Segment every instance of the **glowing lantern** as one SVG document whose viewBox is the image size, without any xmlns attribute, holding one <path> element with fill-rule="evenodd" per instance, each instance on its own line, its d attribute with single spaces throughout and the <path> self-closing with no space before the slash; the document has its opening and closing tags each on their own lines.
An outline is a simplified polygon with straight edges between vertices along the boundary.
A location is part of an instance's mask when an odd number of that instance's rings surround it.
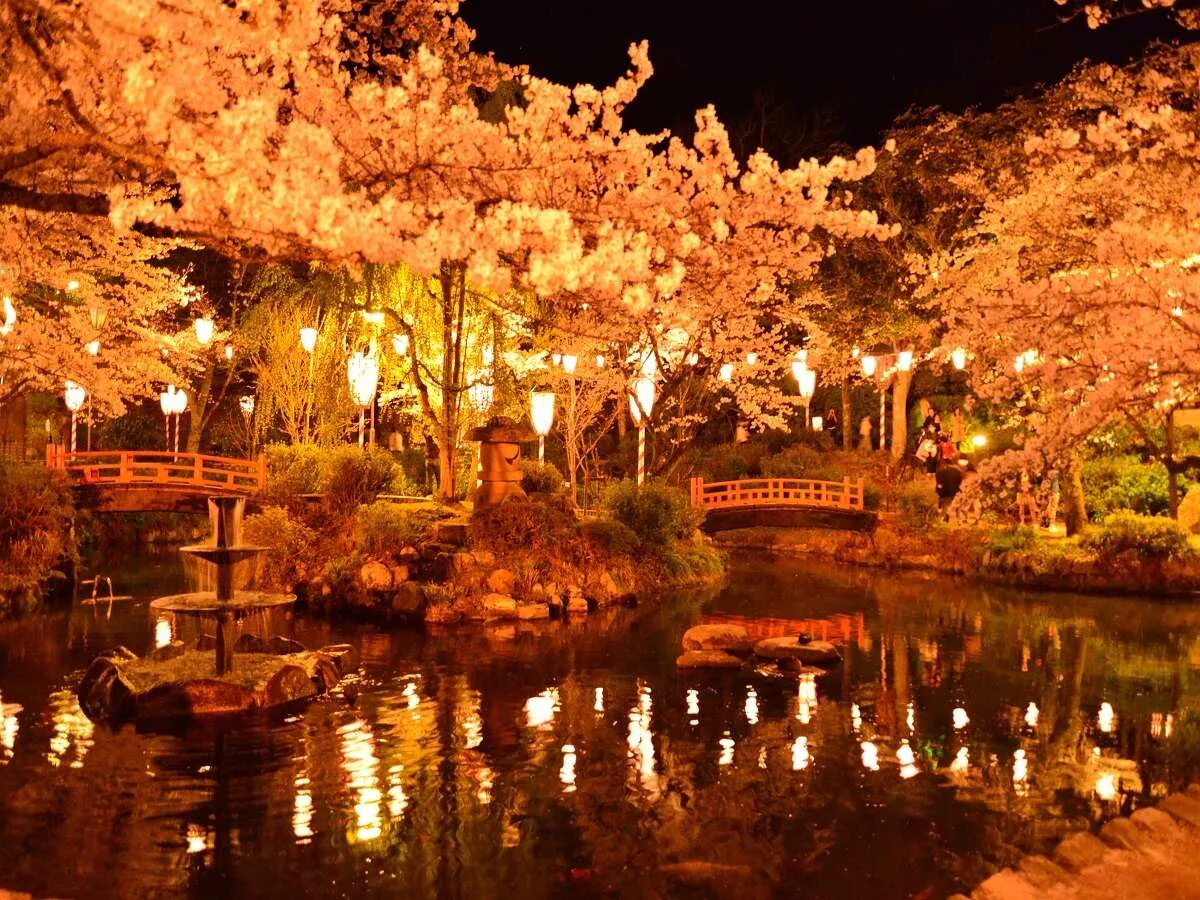
<svg viewBox="0 0 1200 900">
<path fill-rule="evenodd" d="M 577 356 L 570 354 L 564 354 L 561 358 L 562 369 L 569 375 L 573 375 L 576 370 L 578 362 Z"/>
<path fill-rule="evenodd" d="M 644 484 L 645 460 L 645 426 L 652 409 L 655 398 L 655 385 L 652 378 L 644 376 L 634 380 L 630 404 L 631 416 L 639 429 L 638 452 L 637 485 Z"/>
<path fill-rule="evenodd" d="M 864 376 L 870 378 L 875 375 L 877 368 L 877 358 L 872 355 L 867 355 L 862 357 L 861 361 L 861 365 Z"/>
<path fill-rule="evenodd" d="M 852 347 L 851 354 L 853 359 L 858 359 L 861 354 L 861 349 L 856 345 Z"/>
<path fill-rule="evenodd" d="M 700 355 L 695 352 L 688 354 L 687 361 L 688 365 L 695 366 L 699 364 L 700 359 Z"/>
<path fill-rule="evenodd" d="M 811 426 L 814 431 L 823 431 L 823 417 L 819 416 L 813 416 L 811 419 Z"/>
<path fill-rule="evenodd" d="M 402 357 L 407 356 L 409 347 L 409 336 L 405 333 L 397 333 L 392 336 L 392 343 L 393 349 L 397 355 Z"/>
<path fill-rule="evenodd" d="M 242 396 L 239 400 L 239 405 L 242 412 L 247 418 L 253 415 L 256 401 L 254 395 L 248 394 Z"/>
<path fill-rule="evenodd" d="M 734 368 L 733 364 L 728 362 L 721 365 L 719 372 L 719 377 L 722 382 L 730 382 L 733 374 Z"/>
<path fill-rule="evenodd" d="M 66 290 L 69 292 L 73 292 L 79 289 L 80 285 L 79 281 L 74 279 L 69 279 L 66 285 Z"/>
<path fill-rule="evenodd" d="M 951 353 L 951 360 L 955 369 L 960 371 L 964 369 L 967 361 L 967 353 L 964 347 L 956 347 Z"/>
<path fill-rule="evenodd" d="M 82 386 L 68 379 L 65 383 L 64 396 L 64 400 L 68 409 L 73 413 L 78 411 L 86 400 L 87 392 Z"/>
<path fill-rule="evenodd" d="M 906 372 L 911 370 L 913 361 L 913 353 L 909 350 L 899 351 L 897 358 L 897 368 L 901 371 Z"/>
<path fill-rule="evenodd" d="M 598 369 L 604 368 L 606 361 L 604 354 L 597 354 L 595 357 L 595 364 Z"/>
<path fill-rule="evenodd" d="M 557 352 L 551 354 L 551 360 L 553 365 L 557 366 L 561 364 L 562 360 L 562 354 Z"/>
<path fill-rule="evenodd" d="M 226 343 L 224 347 L 224 355 L 227 361 L 232 361 L 234 354 L 234 348 L 232 344 Z"/>
<path fill-rule="evenodd" d="M 302 327 L 299 332 L 301 345 L 304 350 L 311 354 L 314 350 L 316 345 L 318 333 L 317 329 L 312 327 Z"/>
<path fill-rule="evenodd" d="M 797 379 L 800 395 L 805 400 L 806 406 L 814 395 L 816 383 L 816 372 L 811 369 L 805 368 Z"/>
<path fill-rule="evenodd" d="M 365 441 L 366 409 L 373 401 L 378 381 L 378 364 L 374 357 L 362 352 L 356 352 L 347 360 L 347 376 L 353 398 L 360 408 L 359 429 L 359 446 L 364 447 Z"/>
<path fill-rule="evenodd" d="M 194 320 L 194 329 L 197 341 L 202 346 L 206 346 L 212 339 L 214 331 L 214 323 L 212 319 L 207 317 L 199 317 Z"/>
<path fill-rule="evenodd" d="M 746 363 L 751 366 L 756 365 L 758 360 L 758 356 L 756 352 L 750 351 L 746 356 Z"/>
<path fill-rule="evenodd" d="M 553 425 L 555 410 L 555 393 L 548 391 L 532 391 L 530 401 L 530 416 L 533 426 L 539 437 L 539 463 L 544 463 L 544 445 L 545 437 L 550 431 Z"/>
<path fill-rule="evenodd" d="M 97 339 L 89 342 L 85 345 L 85 348 L 88 353 L 93 356 L 97 356 L 100 351 L 101 345 L 100 341 Z"/>
<path fill-rule="evenodd" d="M 977 434 L 971 437 L 971 444 L 977 449 L 981 449 L 987 445 L 987 437 L 983 434 Z"/>
<path fill-rule="evenodd" d="M 0 321 L 0 336 L 7 336 L 12 330 L 15 324 L 17 316 L 16 311 L 10 296 L 6 295 L 0 301 L 0 310 L 3 314 L 3 318 Z"/>
</svg>

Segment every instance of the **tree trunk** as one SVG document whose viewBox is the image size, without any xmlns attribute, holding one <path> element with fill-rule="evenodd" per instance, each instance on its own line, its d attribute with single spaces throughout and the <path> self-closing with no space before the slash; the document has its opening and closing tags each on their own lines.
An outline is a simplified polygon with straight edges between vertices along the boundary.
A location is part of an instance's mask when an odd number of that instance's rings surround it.
<svg viewBox="0 0 1200 900">
<path fill-rule="evenodd" d="M 907 427 L 908 423 L 907 408 L 908 397 L 912 379 L 912 371 L 898 371 L 893 379 L 892 408 L 892 428 L 891 447 L 892 457 L 899 459 L 907 452 Z"/>
<path fill-rule="evenodd" d="M 1165 442 L 1166 460 L 1168 475 L 1168 492 L 1169 514 L 1172 519 L 1178 519 L 1178 508 L 1179 504 L 1178 489 L 1178 478 L 1176 468 L 1174 464 L 1174 408 L 1167 410 L 1165 421 Z"/>
<path fill-rule="evenodd" d="M 198 389 L 190 400 L 190 417 L 185 450 L 190 453 L 198 453 L 207 418 L 213 379 L 213 372 L 212 367 L 208 366 Z"/>
<path fill-rule="evenodd" d="M 854 435 L 851 420 L 852 413 L 851 402 L 851 384 L 849 376 L 843 379 L 841 386 L 841 411 L 842 445 L 844 450 L 849 451 L 853 449 Z"/>
<path fill-rule="evenodd" d="M 1081 533 L 1086 525 L 1087 519 L 1086 507 L 1081 475 L 1081 465 L 1077 457 L 1073 454 L 1068 460 L 1063 487 L 1063 495 L 1064 519 L 1068 536 Z"/>
<path fill-rule="evenodd" d="M 453 441 L 448 439 L 443 435 L 438 444 L 439 473 L 438 494 L 439 499 L 452 502 L 456 494 L 456 458 Z"/>
</svg>

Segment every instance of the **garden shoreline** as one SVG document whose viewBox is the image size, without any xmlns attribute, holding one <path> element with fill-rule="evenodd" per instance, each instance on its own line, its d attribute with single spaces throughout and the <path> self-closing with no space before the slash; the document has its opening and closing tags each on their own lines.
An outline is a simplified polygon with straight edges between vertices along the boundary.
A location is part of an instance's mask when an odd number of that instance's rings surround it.
<svg viewBox="0 0 1200 900">
<path fill-rule="evenodd" d="M 1103 595 L 1136 594 L 1163 600 L 1189 599 L 1200 593 L 1200 565 L 1193 561 L 1166 561 L 1143 559 L 1127 553 L 1108 561 L 1085 555 L 1055 557 L 1045 552 L 1045 545 L 1056 539 L 1045 539 L 1042 546 L 1001 552 L 988 548 L 988 538 L 996 533 L 985 529 L 940 527 L 924 534 L 912 532 L 885 520 L 875 531 L 862 533 L 815 529 L 761 527 L 723 532 L 713 536 L 714 545 L 728 554 L 743 550 L 788 556 L 808 556 L 856 567 L 926 573 L 1038 591 Z"/>
</svg>

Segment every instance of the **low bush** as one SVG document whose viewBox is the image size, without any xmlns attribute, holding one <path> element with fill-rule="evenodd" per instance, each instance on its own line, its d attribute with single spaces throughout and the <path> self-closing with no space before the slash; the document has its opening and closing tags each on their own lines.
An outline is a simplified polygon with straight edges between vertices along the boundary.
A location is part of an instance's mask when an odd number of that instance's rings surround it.
<svg viewBox="0 0 1200 900">
<path fill-rule="evenodd" d="M 50 471 L 39 465 L 0 462 L 0 614 L 11 608 L 20 608 L 30 605 L 38 599 L 45 583 L 63 562 L 74 558 L 76 548 L 71 538 L 74 509 L 69 487 L 60 473 Z"/>
<path fill-rule="evenodd" d="M 619 555 L 629 555 L 635 552 L 639 543 L 638 537 L 629 527 L 618 521 L 610 519 L 590 519 L 583 522 L 580 527 L 581 535 L 599 549 L 607 553 Z"/>
<path fill-rule="evenodd" d="M 714 577 L 722 574 L 724 570 L 723 558 L 719 552 L 706 544 L 699 544 L 679 542 L 666 549 L 662 555 L 663 569 L 670 578 L 677 580 Z"/>
<path fill-rule="evenodd" d="M 1124 509 L 1145 515 L 1166 515 L 1169 509 L 1167 469 L 1159 463 L 1146 463 L 1134 455 L 1103 457 L 1087 461 L 1082 467 L 1081 474 L 1086 506 L 1093 521 L 1100 521 L 1110 514 Z M 1185 493 L 1190 482 L 1181 478 L 1180 497 Z"/>
<path fill-rule="evenodd" d="M 400 550 L 406 547 L 415 547 L 431 538 L 434 523 L 449 514 L 436 508 L 407 506 L 389 501 L 378 501 L 358 507 L 356 512 L 355 529 L 355 544 L 366 556 L 378 559 L 395 559 Z"/>
<path fill-rule="evenodd" d="M 388 451 L 378 448 L 364 450 L 348 445 L 325 447 L 308 444 L 294 445 L 273 445 L 267 448 L 268 464 L 268 484 L 263 496 L 267 503 L 296 510 L 303 504 L 302 494 L 325 494 L 328 505 L 336 511 L 349 512 L 360 504 L 372 502 L 380 493 L 414 495 L 425 493 L 410 481 L 403 468 Z"/>
<path fill-rule="evenodd" d="M 1037 543 L 1037 531 L 1029 526 L 1021 525 L 1014 528 L 999 528 L 990 532 L 986 549 L 996 554 L 1004 554 L 1027 551 Z"/>
<path fill-rule="evenodd" d="M 568 498 L 561 494 L 537 494 L 526 500 L 513 498 L 495 505 L 476 510 L 472 517 L 469 529 L 472 545 L 502 553 L 546 547 L 559 547 L 575 535 L 577 521 L 573 506 Z"/>
<path fill-rule="evenodd" d="M 883 500 L 883 489 L 872 483 L 864 483 L 863 492 L 864 508 L 869 511 L 876 511 L 881 508 Z"/>
<path fill-rule="evenodd" d="M 605 493 L 601 504 L 611 517 L 631 530 L 642 544 L 653 547 L 663 547 L 676 540 L 690 538 L 703 520 L 703 511 L 693 507 L 686 492 L 660 482 L 648 482 L 639 487 L 633 481 L 624 481 L 611 486 Z"/>
<path fill-rule="evenodd" d="M 520 469 L 522 473 L 521 487 L 528 494 L 547 494 L 562 493 L 564 489 L 564 479 L 562 474 L 553 464 L 543 464 L 530 460 L 520 462 Z"/>
<path fill-rule="evenodd" d="M 315 572 L 313 555 L 318 545 L 316 532 L 282 507 L 267 507 L 260 513 L 245 517 L 242 526 L 242 537 L 246 543 L 271 548 L 270 552 L 263 554 L 259 559 L 258 578 L 263 587 L 290 589 Z"/>
<path fill-rule="evenodd" d="M 901 524 L 912 530 L 924 530 L 934 526 L 938 519 L 938 499 L 932 487 L 926 484 L 914 481 L 902 486 L 897 494 L 897 509 Z"/>
<path fill-rule="evenodd" d="M 822 453 L 808 446 L 797 445 L 786 449 L 775 455 L 765 458 L 762 462 L 762 475 L 771 477 L 815 478 L 814 472 L 823 471 L 828 467 Z"/>
<path fill-rule="evenodd" d="M 1178 559 L 1190 555 L 1191 551 L 1187 535 L 1174 520 L 1160 517 L 1138 515 L 1130 512 L 1117 512 L 1106 517 L 1101 525 L 1089 528 L 1080 539 L 1081 546 L 1103 558 L 1110 559 L 1130 550 L 1139 557 L 1156 560 Z"/>
</svg>

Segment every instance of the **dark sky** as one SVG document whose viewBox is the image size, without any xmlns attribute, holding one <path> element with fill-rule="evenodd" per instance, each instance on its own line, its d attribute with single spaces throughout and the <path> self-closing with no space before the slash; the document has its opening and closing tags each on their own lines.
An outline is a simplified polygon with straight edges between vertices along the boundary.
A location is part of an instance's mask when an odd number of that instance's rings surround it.
<svg viewBox="0 0 1200 900">
<path fill-rule="evenodd" d="M 648 38 L 655 75 L 629 113 L 630 124 L 647 131 L 665 127 L 689 130 L 694 109 L 713 102 L 742 150 L 753 150 L 763 116 L 754 111 L 768 109 L 767 147 L 783 157 L 817 153 L 839 141 L 855 145 L 876 142 L 881 131 L 908 107 L 936 105 L 955 110 L 978 104 L 993 104 L 1036 83 L 1057 80 L 1082 58 L 1124 61 L 1156 37 L 1173 38 L 1181 34 L 1168 17 L 1158 13 L 1135 16 L 1093 32 L 1080 20 L 1059 24 L 1054 0 L 795 0 L 780 2 L 691 0 L 467 0 L 462 14 L 478 33 L 477 45 L 506 61 L 528 63 L 536 73 L 560 82 L 608 84 L 625 67 L 625 48 L 634 40 Z"/>
</svg>

